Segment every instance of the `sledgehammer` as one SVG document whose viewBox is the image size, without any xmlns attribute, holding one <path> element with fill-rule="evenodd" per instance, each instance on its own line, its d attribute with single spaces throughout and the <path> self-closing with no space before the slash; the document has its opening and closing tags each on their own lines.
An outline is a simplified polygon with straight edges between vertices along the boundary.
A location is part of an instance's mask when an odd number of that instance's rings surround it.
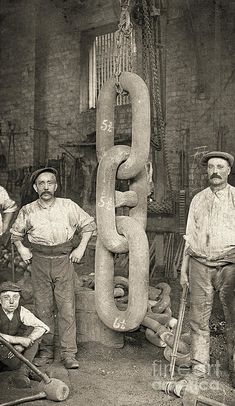
<svg viewBox="0 0 235 406">
<path fill-rule="evenodd" d="M 46 398 L 49 400 L 57 401 L 61 401 L 66 400 L 69 394 L 69 389 L 67 385 L 63 382 L 55 378 L 49 378 L 47 374 L 43 373 L 33 364 L 20 353 L 9 343 L 2 337 L 0 335 L 0 342 L 6 346 L 13 354 L 30 368 L 34 372 L 39 376 L 42 380 L 39 385 L 42 392 L 36 395 L 26 398 L 25 397 L 23 402 L 22 399 L 2 404 L 0 406 L 12 405 L 22 403 L 31 400 Z"/>
<path fill-rule="evenodd" d="M 214 400 L 215 399 L 208 398 L 199 394 L 199 388 L 197 384 L 192 382 L 193 383 L 187 383 L 187 381 L 183 380 L 175 382 L 174 381 L 162 382 L 160 386 L 158 389 L 162 390 L 166 393 L 169 394 L 173 394 L 173 393 L 182 398 L 182 405 L 185 406 L 197 406 L 198 402 L 202 403 L 209 406 L 226 406 L 225 404 Z M 153 387 L 154 389 L 154 384 Z"/>
</svg>

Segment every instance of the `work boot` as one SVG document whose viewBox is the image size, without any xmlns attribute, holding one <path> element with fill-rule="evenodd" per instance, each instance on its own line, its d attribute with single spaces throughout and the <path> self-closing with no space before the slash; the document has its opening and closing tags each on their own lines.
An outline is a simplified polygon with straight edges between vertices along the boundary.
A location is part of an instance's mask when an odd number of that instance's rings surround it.
<svg viewBox="0 0 235 406">
<path fill-rule="evenodd" d="M 53 352 L 49 351 L 40 350 L 38 357 L 35 357 L 33 361 L 33 362 L 35 365 L 35 366 L 39 367 L 47 365 L 53 363 Z"/>
<path fill-rule="evenodd" d="M 71 357 L 66 357 L 63 361 L 63 363 L 66 369 L 77 369 L 79 368 L 79 364 L 77 360 L 76 360 L 74 356 L 69 356 Z"/>
<path fill-rule="evenodd" d="M 42 356 L 35 358 L 33 363 L 34 363 L 35 366 L 40 367 L 53 363 L 53 358 L 50 357 L 45 355 L 42 355 Z"/>
</svg>

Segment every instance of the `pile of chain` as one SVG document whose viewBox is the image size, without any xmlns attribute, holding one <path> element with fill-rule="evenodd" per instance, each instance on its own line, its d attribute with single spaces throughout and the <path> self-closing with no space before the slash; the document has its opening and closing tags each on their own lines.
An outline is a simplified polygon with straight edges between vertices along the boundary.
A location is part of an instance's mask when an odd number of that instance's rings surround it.
<svg viewBox="0 0 235 406">
<path fill-rule="evenodd" d="M 174 338 L 174 333 L 177 323 L 177 318 L 172 317 L 170 293 L 171 293 L 171 287 L 166 283 L 162 282 L 155 286 L 149 286 L 148 291 L 148 304 L 146 313 L 141 324 L 145 329 L 145 337 L 151 344 L 164 349 L 163 354 L 167 361 L 170 361 Z M 124 311 L 128 308 L 129 292 L 129 282 L 127 278 L 120 276 L 115 276 L 113 282 L 113 296 L 117 307 L 120 311 Z M 182 334 L 176 359 L 176 364 L 180 365 L 184 364 L 185 366 L 190 365 L 190 337 L 188 333 Z M 95 289 L 95 277 L 94 273 L 89 275 L 84 275 L 79 278 L 79 287 Z"/>
<path fill-rule="evenodd" d="M 174 341 L 174 332 L 178 320 L 172 317 L 170 293 L 171 293 L 171 287 L 166 283 L 163 282 L 156 285 L 157 287 L 149 286 L 148 293 L 148 306 L 146 314 L 141 324 L 146 328 L 145 333 L 146 339 L 154 345 L 159 347 L 164 348 L 164 356 L 169 362 L 170 359 Z M 128 279 L 121 277 L 114 277 L 114 293 L 116 305 L 120 310 L 124 310 L 127 308 L 128 298 Z M 179 350 L 176 359 L 176 364 L 180 365 L 184 364 L 185 366 L 190 365 L 190 337 L 188 333 L 183 333 L 179 343 Z"/>
</svg>

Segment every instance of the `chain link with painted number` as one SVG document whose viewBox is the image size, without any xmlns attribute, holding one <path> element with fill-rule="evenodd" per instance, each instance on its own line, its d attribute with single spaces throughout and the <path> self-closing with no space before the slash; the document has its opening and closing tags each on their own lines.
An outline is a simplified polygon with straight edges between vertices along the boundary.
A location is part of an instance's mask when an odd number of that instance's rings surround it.
<svg viewBox="0 0 235 406">
<path fill-rule="evenodd" d="M 115 76 L 107 81 L 102 88 L 99 97 L 97 107 L 97 122 L 96 139 L 97 156 L 99 163 L 97 174 L 96 195 L 96 212 L 98 233 L 95 263 L 96 309 L 101 320 L 111 329 L 124 332 L 136 329 L 141 323 L 146 313 L 148 297 L 149 261 L 149 250 L 148 241 L 145 231 L 147 216 L 147 179 L 145 166 L 149 156 L 150 134 L 150 105 L 148 89 L 144 82 L 138 75 L 128 72 L 122 72 L 119 78 L 122 88 L 130 94 L 132 109 L 132 140 L 131 147 L 124 145 L 114 145 L 114 118 L 117 93 Z M 129 299 L 126 311 L 120 311 L 116 306 L 113 294 L 114 262 L 114 254 L 119 253 L 129 252 Z M 129 191 L 125 192 L 115 191 L 116 179 L 129 180 Z M 129 207 L 129 216 L 116 216 L 116 207 L 125 207 Z"/>
</svg>

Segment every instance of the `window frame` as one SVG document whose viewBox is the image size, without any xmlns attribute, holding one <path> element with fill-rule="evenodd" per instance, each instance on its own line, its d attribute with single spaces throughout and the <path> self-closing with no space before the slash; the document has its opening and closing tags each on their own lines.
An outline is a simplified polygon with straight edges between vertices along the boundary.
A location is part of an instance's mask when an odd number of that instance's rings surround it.
<svg viewBox="0 0 235 406">
<path fill-rule="evenodd" d="M 118 28 L 118 24 L 109 24 L 104 26 L 96 28 L 81 32 L 80 47 L 80 111 L 81 113 L 89 110 L 89 49 L 92 44 L 97 36 L 107 34 L 111 32 L 115 32 Z"/>
</svg>

